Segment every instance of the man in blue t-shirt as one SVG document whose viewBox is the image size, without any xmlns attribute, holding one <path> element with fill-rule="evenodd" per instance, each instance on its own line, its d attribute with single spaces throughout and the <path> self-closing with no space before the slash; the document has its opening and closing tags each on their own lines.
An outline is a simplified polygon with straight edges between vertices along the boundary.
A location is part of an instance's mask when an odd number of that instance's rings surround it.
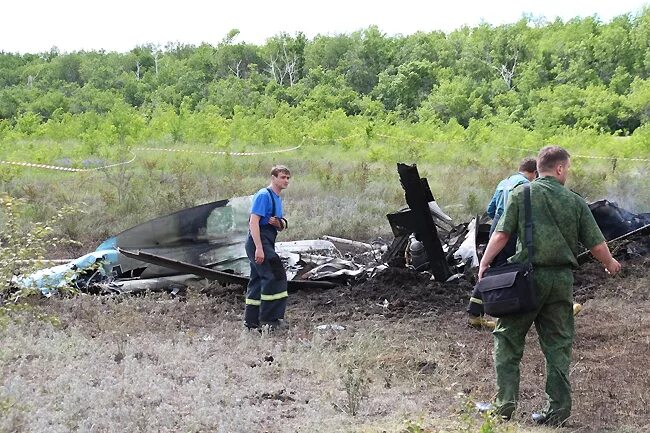
<svg viewBox="0 0 650 433">
<path fill-rule="evenodd" d="M 260 189 L 253 197 L 249 222 L 249 233 L 245 247 L 251 269 L 245 304 L 244 324 L 249 329 L 267 327 L 271 330 L 278 330 L 287 327 L 284 318 L 288 294 L 286 273 L 281 261 L 275 250 L 275 241 L 278 232 L 287 228 L 287 221 L 283 216 L 283 208 L 280 196 L 281 192 L 288 187 L 291 175 L 289 169 L 281 164 L 271 168 L 271 181 L 268 187 Z"/>
<path fill-rule="evenodd" d="M 516 186 L 530 182 L 534 180 L 537 174 L 536 158 L 524 158 L 521 162 L 519 166 L 518 172 L 502 180 L 497 186 L 494 194 L 487 208 L 487 213 L 493 220 L 489 234 L 491 238 L 497 223 L 503 214 L 510 193 Z M 484 315 L 481 296 L 479 291 L 475 289 L 470 299 L 467 309 L 469 316 L 469 325 L 477 327 L 484 327 L 493 329 L 495 325 L 495 321 L 485 320 Z M 515 254 L 517 243 L 517 237 L 515 235 L 510 237 L 508 243 L 494 260 L 493 266 L 499 266 L 507 263 L 507 259 Z"/>
<path fill-rule="evenodd" d="M 535 158 L 524 158 L 519 166 L 518 172 L 502 180 L 497 186 L 494 194 L 487 208 L 487 213 L 493 220 L 490 230 L 490 237 L 499 220 L 503 214 L 506 206 L 509 194 L 515 187 L 521 184 L 528 183 L 535 179 L 537 173 L 536 162 Z"/>
</svg>

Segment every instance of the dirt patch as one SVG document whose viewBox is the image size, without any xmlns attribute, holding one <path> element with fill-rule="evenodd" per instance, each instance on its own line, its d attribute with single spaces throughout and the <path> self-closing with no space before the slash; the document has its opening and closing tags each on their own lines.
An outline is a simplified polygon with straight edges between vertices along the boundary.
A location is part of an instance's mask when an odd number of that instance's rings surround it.
<svg viewBox="0 0 650 433">
<path fill-rule="evenodd" d="M 626 299 L 630 301 L 650 301 L 650 255 L 638 256 L 639 255 L 621 259 L 622 268 L 620 273 L 614 277 L 609 277 L 599 263 L 591 261 L 585 264 L 574 274 L 574 294 L 576 302 L 583 303 L 591 299 L 607 298 L 612 297 Z"/>
<path fill-rule="evenodd" d="M 296 304 L 302 305 L 309 304 L 312 317 L 324 315 L 333 315 L 337 319 L 359 319 L 377 316 L 399 320 L 412 317 L 436 315 L 445 312 L 462 310 L 467 300 L 472 287 L 468 282 L 462 281 L 456 284 L 442 284 L 431 280 L 431 276 L 426 273 L 418 273 L 407 269 L 389 268 L 370 279 L 356 285 L 340 287 L 324 291 L 297 291 L 292 297 Z"/>
<path fill-rule="evenodd" d="M 650 378 L 646 366 L 650 351 L 650 278 L 650 256 L 628 255 L 619 257 L 624 269 L 615 277 L 607 276 L 600 263 L 588 262 L 575 272 L 575 299 L 584 305 L 584 310 L 576 319 L 576 336 L 571 376 L 574 392 L 574 410 L 567 431 L 597 432 L 612 431 L 625 425 L 633 432 L 637 426 L 647 426 L 650 418 L 647 412 L 647 391 L 650 387 Z M 492 399 L 493 393 L 492 341 L 490 333 L 473 330 L 466 325 L 465 309 L 473 284 L 467 281 L 454 284 L 442 284 L 431 280 L 428 274 L 416 273 L 406 269 L 390 268 L 362 284 L 323 291 L 298 292 L 291 295 L 289 314 L 293 317 L 297 315 L 311 321 L 345 322 L 381 318 L 392 322 L 411 323 L 415 332 L 422 334 L 423 338 L 436 338 L 437 333 L 443 333 L 456 343 L 447 348 L 450 357 L 458 359 L 460 367 L 455 372 L 465 394 L 474 398 Z M 527 350 L 522 363 L 521 398 L 517 419 L 526 424 L 531 412 L 541 408 L 545 400 L 544 386 L 545 364 L 534 330 L 528 335 Z M 415 365 L 425 371 L 435 364 L 424 362 Z M 469 359 L 473 359 L 473 365 L 462 366 Z"/>
<path fill-rule="evenodd" d="M 448 381 L 469 398 L 490 400 L 494 394 L 494 378 L 492 356 L 492 338 L 489 332 L 476 330 L 467 326 L 465 309 L 473 286 L 474 274 L 455 284 L 443 284 L 431 280 L 430 274 L 413 272 L 406 269 L 391 268 L 360 284 L 325 290 L 302 290 L 290 294 L 287 315 L 297 335 L 310 333 L 318 323 L 341 324 L 348 329 L 361 328 L 368 322 L 383 323 L 387 333 L 392 326 L 409 329 L 409 338 L 439 341 L 447 357 L 445 361 L 429 358 L 415 348 L 400 355 L 388 353 L 375 359 L 391 374 L 446 375 Z M 573 414 L 568 428 L 560 431 L 603 432 L 626 428 L 631 432 L 647 431 L 650 420 L 647 410 L 650 379 L 646 366 L 650 350 L 648 344 L 650 340 L 650 256 L 628 254 L 619 256 L 624 270 L 615 277 L 608 277 L 599 263 L 589 262 L 576 271 L 574 289 L 576 301 L 583 304 L 584 309 L 576 318 L 576 335 L 571 373 L 574 401 Z M 532 411 L 540 409 L 545 399 L 544 386 L 545 364 L 535 331 L 531 328 L 523 361 L 520 394 L 521 400 L 516 420 L 526 426 Z M 244 289 L 236 286 L 221 286 L 212 284 L 202 290 L 219 299 L 218 309 L 228 309 L 236 318 L 243 307 Z M 443 400 L 429 403 L 431 414 L 445 411 Z M 394 376 L 386 375 L 386 387 L 393 386 Z M 256 398 L 264 400 L 285 396 L 273 394 Z M 337 342 L 334 334 L 332 344 Z"/>
</svg>

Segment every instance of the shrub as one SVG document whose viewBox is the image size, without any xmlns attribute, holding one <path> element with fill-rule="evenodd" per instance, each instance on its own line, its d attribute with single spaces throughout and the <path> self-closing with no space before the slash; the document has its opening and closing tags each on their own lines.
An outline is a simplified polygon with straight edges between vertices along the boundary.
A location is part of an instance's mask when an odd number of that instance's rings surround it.
<svg viewBox="0 0 650 433">
<path fill-rule="evenodd" d="M 9 196 L 0 197 L 0 205 L 4 212 L 4 226 L 0 234 L 0 319 L 11 311 L 24 307 L 23 299 L 41 292 L 35 287 L 17 289 L 13 288 L 11 282 L 13 276 L 18 274 L 33 271 L 36 266 L 43 265 L 45 253 L 48 247 L 56 246 L 61 240 L 54 235 L 53 225 L 70 213 L 70 209 L 63 209 L 49 221 L 45 223 L 33 223 L 30 228 L 26 230 L 20 227 L 20 221 L 21 209 L 24 203 Z M 71 287 L 70 292 L 74 291 Z"/>
</svg>

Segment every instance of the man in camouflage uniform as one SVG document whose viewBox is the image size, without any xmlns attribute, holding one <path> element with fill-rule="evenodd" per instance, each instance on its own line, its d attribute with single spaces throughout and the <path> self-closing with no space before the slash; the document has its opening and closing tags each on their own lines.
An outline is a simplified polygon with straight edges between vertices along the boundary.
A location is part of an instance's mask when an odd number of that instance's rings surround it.
<svg viewBox="0 0 650 433">
<path fill-rule="evenodd" d="M 578 267 L 577 256 L 581 251 L 581 243 L 602 263 L 609 274 L 616 274 L 620 269 L 620 264 L 613 258 L 601 233 L 585 201 L 577 195 L 564 187 L 570 165 L 570 154 L 559 146 L 547 146 L 540 150 L 537 160 L 539 178 L 530 183 L 533 230 L 533 254 L 534 280 L 537 290 L 539 306 L 536 312 L 504 317 L 498 320 L 494 332 L 494 356 L 498 390 L 494 408 L 497 414 L 509 419 L 515 409 L 519 391 L 520 373 L 519 367 L 525 344 L 525 337 L 533 322 L 536 327 L 540 344 L 546 359 L 546 392 L 548 401 L 542 413 L 533 413 L 533 421 L 539 424 L 561 425 L 569 416 L 571 409 L 571 387 L 569 381 L 569 369 L 574 332 L 572 292 L 573 279 L 572 270 Z M 504 214 L 489 242 L 479 268 L 479 280 L 495 257 L 506 244 L 511 234 L 517 234 L 519 239 L 517 252 L 510 262 L 526 262 L 528 249 L 522 247 L 521 239 L 524 239 L 524 188 L 520 186 L 512 192 Z"/>
</svg>

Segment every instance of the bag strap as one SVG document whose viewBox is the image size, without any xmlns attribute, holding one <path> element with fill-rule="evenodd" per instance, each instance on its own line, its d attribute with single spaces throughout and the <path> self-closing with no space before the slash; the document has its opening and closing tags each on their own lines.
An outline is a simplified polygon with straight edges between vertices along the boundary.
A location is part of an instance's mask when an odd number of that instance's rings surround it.
<svg viewBox="0 0 650 433">
<path fill-rule="evenodd" d="M 533 227 L 532 222 L 531 197 L 531 193 L 530 184 L 526 183 L 524 186 L 524 196 L 525 218 L 525 244 L 527 248 L 528 252 L 528 262 L 532 264 L 533 256 L 533 248 L 532 229 Z"/>
<path fill-rule="evenodd" d="M 266 188 L 269 193 L 272 203 L 272 216 L 275 217 L 276 215 L 276 206 L 275 202 L 274 195 L 270 188 L 266 187 L 268 188 Z"/>
</svg>

